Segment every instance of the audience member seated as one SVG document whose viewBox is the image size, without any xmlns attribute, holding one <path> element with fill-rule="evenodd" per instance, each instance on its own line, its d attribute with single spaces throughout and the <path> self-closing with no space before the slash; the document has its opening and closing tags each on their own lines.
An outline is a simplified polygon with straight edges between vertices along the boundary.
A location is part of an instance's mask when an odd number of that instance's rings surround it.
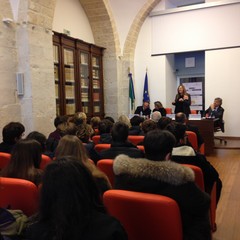
<svg viewBox="0 0 240 240">
<path fill-rule="evenodd" d="M 41 150 L 42 154 L 49 156 L 51 158 L 55 157 L 54 156 L 53 152 L 51 152 L 48 150 L 47 149 L 47 140 L 45 135 L 37 131 L 32 131 L 34 132 L 29 133 L 26 138 L 27 139 L 33 139 L 39 142 L 41 146 Z"/>
<path fill-rule="evenodd" d="M 66 135 L 60 139 L 58 146 L 56 150 L 56 154 L 55 155 L 57 158 L 65 156 L 72 156 L 76 158 L 80 162 L 86 166 L 92 174 L 95 180 L 99 190 L 100 194 L 111 188 L 110 182 L 105 174 L 99 170 L 97 168 L 89 159 L 87 155 L 86 151 L 80 139 L 76 136 L 70 135 Z"/>
<path fill-rule="evenodd" d="M 118 119 L 119 122 L 122 122 L 126 124 L 127 126 L 128 124 L 129 129 L 131 127 L 131 123 L 129 118 L 127 117 L 129 116 L 124 115 L 120 115 Z"/>
<path fill-rule="evenodd" d="M 130 119 L 131 127 L 129 129 L 129 135 L 143 135 L 143 133 L 141 129 L 141 125 L 144 120 L 142 117 L 138 116 L 134 116 Z"/>
<path fill-rule="evenodd" d="M 152 121 L 154 120 L 148 119 L 146 120 L 142 123 L 142 127 L 143 135 L 146 135 L 149 131 L 157 129 L 157 125 L 156 122 Z"/>
<path fill-rule="evenodd" d="M 220 196 L 222 187 L 222 183 L 219 177 L 219 175 L 217 171 L 207 160 L 205 156 L 199 153 L 196 153 L 192 147 L 186 145 L 186 126 L 181 124 L 176 124 L 175 127 L 174 132 L 173 132 L 176 138 L 176 144 L 172 152 L 172 161 L 174 161 L 183 164 L 189 164 L 197 166 L 201 168 L 204 177 L 205 191 L 210 194 L 213 186 L 214 182 L 216 182 L 217 193 L 216 197 L 217 203 L 219 200 Z"/>
<path fill-rule="evenodd" d="M 149 132 L 148 132 L 144 139 L 145 154 L 146 158 L 142 159 L 134 159 L 124 155 L 120 155 L 114 160 L 113 167 L 115 175 L 115 188 L 119 189 L 158 194 L 169 197 L 175 200 L 178 204 L 181 212 L 183 228 L 183 239 L 194 240 L 198 239 L 205 240 L 211 240 L 211 234 L 209 216 L 210 198 L 208 194 L 200 190 L 196 185 L 194 180 L 195 176 L 192 170 L 184 166 L 168 160 L 170 160 L 171 153 L 176 141 L 172 133 L 165 130 L 154 130 Z"/>
<path fill-rule="evenodd" d="M 23 134 L 24 134 L 25 128 L 21 123 L 17 122 L 11 122 L 4 126 L 4 127 L 2 131 L 3 142 L 1 143 L 0 144 L 0 152 L 11 153 L 12 150 L 15 144 L 21 139 Z"/>
<path fill-rule="evenodd" d="M 94 134 L 97 135 L 98 133 L 98 127 L 101 120 L 100 117 L 96 116 L 94 118 L 93 116 L 90 120 L 90 124 L 93 130 L 94 130 Z"/>
<path fill-rule="evenodd" d="M 143 152 L 140 150 L 134 145 L 128 141 L 128 133 L 129 129 L 127 125 L 125 123 L 121 122 L 116 122 L 113 126 L 111 134 L 112 134 L 112 139 L 113 141 L 110 148 L 106 150 L 101 151 L 100 155 L 101 159 L 114 159 L 117 155 L 121 154 L 125 154 L 132 157 L 136 158 L 143 157 Z"/>
<path fill-rule="evenodd" d="M 94 161 L 96 163 L 100 158 L 99 154 L 98 154 L 94 148 L 95 147 L 94 143 L 90 140 L 91 138 L 91 133 L 92 129 L 90 125 L 83 123 L 77 127 L 76 136 L 83 142 L 88 155 L 90 159 Z"/>
<path fill-rule="evenodd" d="M 197 126 L 192 125 L 188 124 L 188 120 L 185 114 L 181 112 L 180 112 L 176 114 L 175 115 L 175 122 L 182 124 L 184 124 L 186 127 L 186 131 L 191 131 L 195 133 L 196 133 L 198 143 L 198 147 L 200 147 L 204 142 L 204 141 L 201 135 Z"/>
<path fill-rule="evenodd" d="M 115 123 L 114 119 L 110 116 L 105 116 L 104 119 L 106 119 L 110 121 L 114 124 Z"/>
<path fill-rule="evenodd" d="M 47 166 L 43 179 L 40 198 L 40 207 L 39 214 L 33 219 L 27 230 L 26 239 L 31 240 L 48 240 L 52 239 L 73 240 L 88 240 L 92 239 L 97 240 L 101 240 L 105 239 L 112 240 L 127 240 L 127 236 L 121 224 L 114 218 L 106 214 L 95 184 L 93 179 L 87 168 L 84 166 L 73 157 L 66 156 L 58 159 Z"/>
<path fill-rule="evenodd" d="M 160 101 L 156 101 L 155 103 L 154 101 L 154 105 L 155 109 L 154 107 L 153 112 L 158 111 L 161 113 L 161 116 L 166 116 L 166 111 L 161 102 Z"/>
<path fill-rule="evenodd" d="M 160 112 L 158 111 L 156 111 L 152 113 L 151 118 L 153 121 L 157 123 L 161 117 L 162 117 Z"/>
<path fill-rule="evenodd" d="M 68 116 L 64 115 L 66 116 L 57 116 L 54 121 L 54 125 L 56 129 L 51 133 L 49 135 L 46 143 L 47 147 L 47 148 L 50 152 L 54 152 L 57 146 L 58 142 L 60 139 L 62 135 L 61 133 L 67 128 L 68 124 Z"/>
<path fill-rule="evenodd" d="M 60 140 L 61 136 L 60 134 L 62 130 L 63 131 L 66 128 L 68 119 L 68 116 L 64 115 L 66 116 L 57 116 L 54 121 L 54 125 L 56 129 L 51 133 L 49 134 L 48 139 L 51 138 L 56 140 Z"/>
<path fill-rule="evenodd" d="M 148 101 L 143 101 L 143 105 L 142 106 L 138 106 L 135 111 L 134 113 L 140 115 L 140 116 L 144 116 L 150 118 L 151 112 L 150 106 L 150 102 Z"/>
<path fill-rule="evenodd" d="M 224 127 L 223 129 L 224 123 L 223 118 L 224 110 L 221 105 L 222 105 L 222 99 L 218 97 L 216 99 L 215 97 L 213 104 L 211 104 L 207 110 L 205 112 L 205 116 L 210 118 L 214 118 L 218 120 L 214 121 L 214 127 L 220 127 L 223 131 L 224 132 Z"/>
<path fill-rule="evenodd" d="M 102 119 L 104 120 L 101 120 L 98 127 L 100 138 L 99 143 L 103 144 L 107 143 L 105 144 L 111 144 L 112 142 L 111 129 L 112 131 L 113 124 L 110 120 L 106 119 Z"/>
<path fill-rule="evenodd" d="M 1 171 L 1 176 L 3 177 L 18 178 L 28 180 L 36 184 L 37 185 L 41 182 L 42 174 L 42 170 L 39 169 L 41 160 L 41 146 L 36 140 L 30 139 L 24 139 L 19 141 L 18 141 L 12 150 L 10 163 Z"/>
<path fill-rule="evenodd" d="M 157 124 L 158 129 L 162 130 L 166 130 L 167 126 L 170 124 L 172 124 L 172 119 L 168 117 L 162 116 L 164 117 L 160 118 Z"/>
</svg>

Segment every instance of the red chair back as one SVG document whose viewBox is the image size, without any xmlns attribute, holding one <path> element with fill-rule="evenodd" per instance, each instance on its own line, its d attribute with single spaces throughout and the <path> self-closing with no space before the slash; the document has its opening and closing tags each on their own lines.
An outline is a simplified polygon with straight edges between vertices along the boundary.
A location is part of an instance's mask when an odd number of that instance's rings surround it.
<svg viewBox="0 0 240 240">
<path fill-rule="evenodd" d="M 137 145 L 142 142 L 143 142 L 144 138 L 144 136 L 136 135 L 129 135 L 128 137 L 128 141 L 129 141 L 135 145 Z"/>
<path fill-rule="evenodd" d="M 181 164 L 190 168 L 194 171 L 195 177 L 195 182 L 198 187 L 203 191 L 205 191 L 204 182 L 203 172 L 202 172 L 201 168 L 198 167 L 193 165 L 187 164 Z"/>
<path fill-rule="evenodd" d="M 19 209 L 23 211 L 27 216 L 30 216 L 34 214 L 38 211 L 38 200 L 39 202 L 38 194 L 38 190 L 37 186 L 33 183 L 29 181 L 21 179 L 11 178 L 0 177 L 0 207 L 4 208 L 8 207 L 11 209 Z"/>
<path fill-rule="evenodd" d="M 96 145 L 98 144 L 100 139 L 100 135 L 94 135 L 92 138 L 93 143 Z"/>
<path fill-rule="evenodd" d="M 142 145 L 137 145 L 138 150 L 139 148 L 144 154 L 145 150 L 143 145 Z"/>
<path fill-rule="evenodd" d="M 106 174 L 112 186 L 114 186 L 114 180 L 115 176 L 113 170 L 113 160 L 111 159 L 102 159 L 97 162 L 97 166 L 100 170 Z"/>
<path fill-rule="evenodd" d="M 11 154 L 2 152 L 0 152 L 0 170 L 7 166 L 9 163 L 11 158 Z"/>
<path fill-rule="evenodd" d="M 109 149 L 111 146 L 111 144 L 97 144 L 96 146 L 95 144 L 95 149 L 97 152 L 101 152 L 103 150 Z"/>
<path fill-rule="evenodd" d="M 128 240 L 148 239 L 183 240 L 181 217 L 179 208 L 177 203 L 172 199 L 164 196 L 153 194 L 136 192 L 120 190 L 109 190 L 104 193 L 103 200 L 104 204 L 109 214 L 113 216 L 119 220 L 122 224 L 126 231 L 128 235 Z"/>
<path fill-rule="evenodd" d="M 40 169 L 44 170 L 46 167 L 52 160 L 49 156 L 42 154 L 42 157 L 40 165 Z"/>
<path fill-rule="evenodd" d="M 166 112 L 166 114 L 172 114 L 172 108 L 165 108 Z"/>
<path fill-rule="evenodd" d="M 210 220 L 211 228 L 213 232 L 216 231 L 216 222 L 215 224 L 216 218 L 216 209 L 217 205 L 216 200 L 216 182 L 215 182 L 212 189 L 210 196 L 211 197 L 210 214 Z M 202 170 L 198 167 L 193 165 L 187 164 L 181 164 L 188 167 L 189 167 L 194 171 L 195 175 L 195 182 L 199 188 L 203 191 L 205 191 L 204 183 L 204 179 Z"/>
<path fill-rule="evenodd" d="M 195 133 L 191 131 L 186 131 L 186 132 L 188 139 L 192 146 L 195 151 L 198 151 L 198 142 L 196 133 Z"/>
<path fill-rule="evenodd" d="M 191 114 L 197 114 L 197 110 L 190 110 Z"/>
</svg>

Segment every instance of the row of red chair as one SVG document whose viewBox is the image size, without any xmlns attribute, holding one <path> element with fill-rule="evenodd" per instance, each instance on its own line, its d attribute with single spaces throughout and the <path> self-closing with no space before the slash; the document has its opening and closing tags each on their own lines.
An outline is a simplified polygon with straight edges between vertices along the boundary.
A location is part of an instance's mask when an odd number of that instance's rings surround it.
<svg viewBox="0 0 240 240">
<path fill-rule="evenodd" d="M 204 146 L 204 142 L 199 149 L 198 144 L 196 133 L 195 133 L 191 131 L 186 131 L 187 135 L 188 135 L 188 139 L 192 146 L 194 150 L 203 154 L 205 154 Z M 96 135 L 92 137 L 92 140 L 96 146 L 96 150 L 99 152 L 105 149 L 108 149 L 110 145 L 103 145 L 97 146 L 99 144 L 100 136 L 101 135 Z M 140 136 L 130 135 L 128 137 L 128 141 L 129 141 L 135 145 L 139 145 L 138 144 L 143 142 L 144 138 L 144 136 Z"/>
<path fill-rule="evenodd" d="M 7 166 L 10 161 L 11 157 L 11 154 L 7 153 L 0 152 L 0 170 Z M 42 154 L 42 157 L 40 165 L 40 169 L 44 170 L 47 165 L 48 164 L 52 161 L 51 158 L 46 155 Z"/>
<path fill-rule="evenodd" d="M 97 167 L 107 175 L 112 186 L 114 186 L 114 182 L 115 176 L 113 170 L 113 161 L 115 160 L 109 159 L 103 159 L 97 162 Z M 210 217 L 210 221 L 212 230 L 213 232 L 216 231 L 216 226 L 215 222 L 216 218 L 216 183 L 215 183 L 212 190 L 211 195 Z M 205 191 L 204 184 L 204 179 L 202 171 L 199 167 L 187 164 L 181 164 L 190 168 L 194 171 L 195 175 L 195 182 L 198 187 L 203 191 Z"/>
</svg>

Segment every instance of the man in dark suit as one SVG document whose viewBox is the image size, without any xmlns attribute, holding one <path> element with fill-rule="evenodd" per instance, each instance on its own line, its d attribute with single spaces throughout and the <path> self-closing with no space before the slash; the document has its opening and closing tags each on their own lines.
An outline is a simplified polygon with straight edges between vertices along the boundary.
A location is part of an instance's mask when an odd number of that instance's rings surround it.
<svg viewBox="0 0 240 240">
<path fill-rule="evenodd" d="M 149 101 L 143 101 L 143 105 L 142 106 L 138 106 L 135 111 L 135 114 L 139 114 L 141 117 L 141 115 L 150 117 L 151 113 L 150 105 Z"/>
<path fill-rule="evenodd" d="M 224 132 L 224 126 L 223 117 L 224 109 L 221 107 L 222 103 L 222 99 L 218 97 L 219 98 L 215 98 L 213 104 L 212 103 L 209 107 L 205 112 L 205 116 L 210 118 L 214 118 L 217 120 L 215 121 L 214 122 L 214 127 L 220 127 L 223 132 Z"/>
<path fill-rule="evenodd" d="M 180 112 L 175 115 L 175 122 L 186 125 L 186 131 L 191 131 L 195 133 L 196 133 L 197 138 L 198 142 L 198 147 L 200 147 L 203 143 L 204 141 L 201 135 L 197 126 L 191 125 L 187 123 L 187 118 L 185 114 L 181 112 Z"/>
</svg>

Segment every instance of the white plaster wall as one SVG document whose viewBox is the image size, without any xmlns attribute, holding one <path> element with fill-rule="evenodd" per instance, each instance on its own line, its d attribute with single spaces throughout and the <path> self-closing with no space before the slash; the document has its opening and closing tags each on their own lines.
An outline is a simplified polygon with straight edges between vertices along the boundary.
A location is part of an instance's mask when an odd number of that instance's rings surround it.
<svg viewBox="0 0 240 240">
<path fill-rule="evenodd" d="M 134 69 L 134 74 L 133 74 L 136 99 L 136 106 L 141 105 L 143 97 L 143 90 L 146 71 L 147 68 L 148 76 L 149 93 L 150 95 L 151 107 L 153 110 L 154 101 L 160 100 L 164 106 L 166 103 L 166 74 L 165 72 L 166 60 L 165 56 L 161 56 L 151 57 L 150 52 L 151 54 L 151 23 L 150 18 L 147 18 L 143 25 L 139 34 L 135 52 Z"/>
<path fill-rule="evenodd" d="M 80 0 L 57 0 L 54 14 L 53 25 L 53 30 L 57 32 L 63 33 L 64 28 L 65 29 L 70 31 L 70 36 L 76 38 L 83 40 L 87 42 L 94 43 L 94 40 L 90 24 L 89 23 L 88 19 L 79 1 Z"/>
<path fill-rule="evenodd" d="M 206 107 L 212 103 L 215 97 L 221 97 L 223 100 L 223 105 L 222 105 L 225 110 L 224 114 L 225 126 L 225 133 L 220 135 L 239 137 L 240 135 L 240 130 L 239 126 L 240 118 L 240 113 L 239 109 L 240 103 L 239 93 L 240 85 L 239 77 L 240 61 L 240 48 L 233 48 L 231 49 L 208 51 L 205 54 L 205 103 Z"/>
<path fill-rule="evenodd" d="M 130 0 L 132 1 L 127 0 L 123 0 L 119 1 L 115 0 L 109 0 L 110 6 L 111 6 L 115 21 L 119 36 L 121 52 L 123 52 L 123 48 L 125 43 L 126 38 L 132 23 L 135 17 L 139 11 L 146 2 L 146 0 Z"/>
</svg>

